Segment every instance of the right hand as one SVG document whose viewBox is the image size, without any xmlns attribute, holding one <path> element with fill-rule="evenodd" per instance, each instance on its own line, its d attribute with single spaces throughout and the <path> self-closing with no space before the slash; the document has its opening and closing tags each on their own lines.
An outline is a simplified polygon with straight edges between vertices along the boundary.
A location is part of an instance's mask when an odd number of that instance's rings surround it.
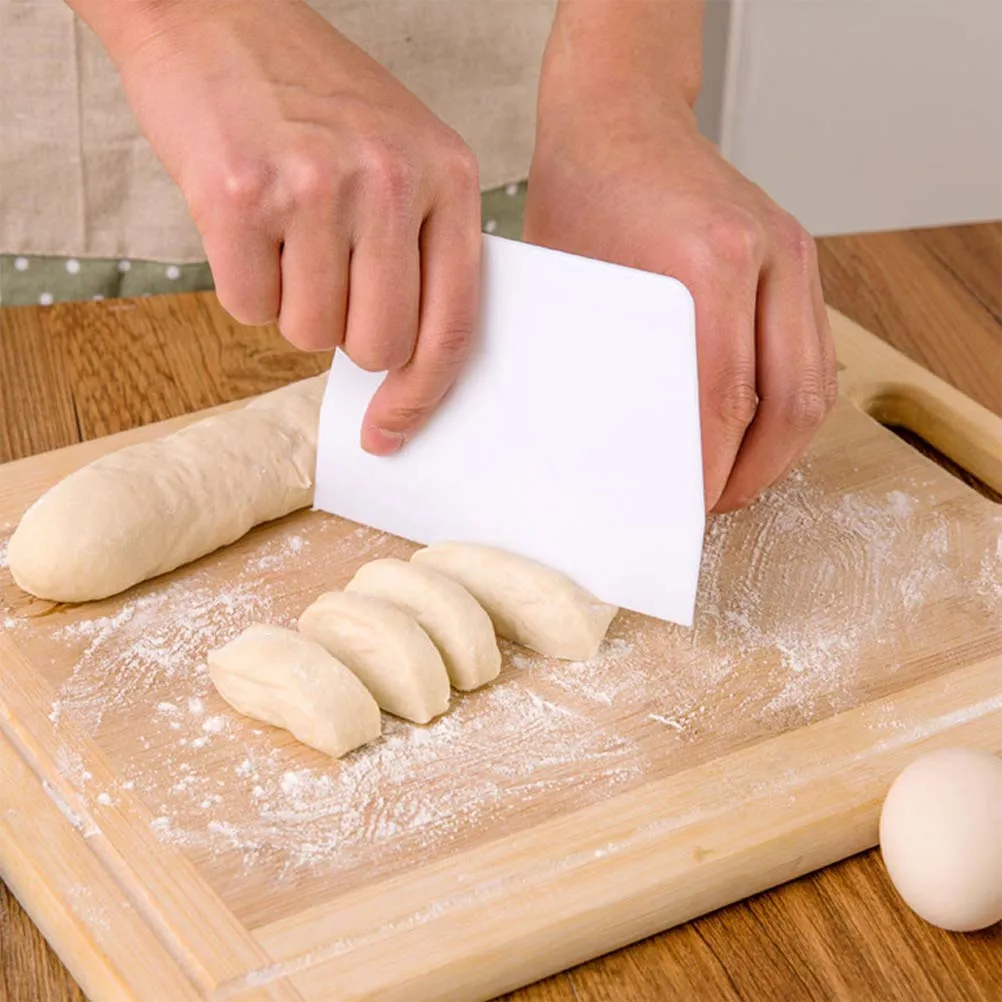
<svg viewBox="0 0 1002 1002">
<path fill-rule="evenodd" d="M 381 455 L 392 453 L 427 420 L 456 378 L 470 347 L 479 284 L 480 206 L 476 159 L 463 141 L 393 77 L 300 0 L 241 0 L 235 3 L 163 4 L 153 24 L 123 52 L 114 53 L 139 123 L 184 196 L 203 240 L 221 304 L 241 323 L 260 324 L 276 321 L 287 340 L 304 349 L 342 348 L 361 368 L 389 373 L 370 403 L 362 428 L 362 447 Z"/>
</svg>

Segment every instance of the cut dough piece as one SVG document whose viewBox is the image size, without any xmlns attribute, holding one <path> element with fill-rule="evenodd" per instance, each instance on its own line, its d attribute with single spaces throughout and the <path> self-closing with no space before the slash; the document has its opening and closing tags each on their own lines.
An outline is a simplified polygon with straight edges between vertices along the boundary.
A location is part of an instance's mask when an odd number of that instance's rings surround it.
<svg viewBox="0 0 1002 1002">
<path fill-rule="evenodd" d="M 548 656 L 570 660 L 587 660 L 595 655 L 618 609 L 601 601 L 560 572 L 534 561 L 491 547 L 469 543 L 447 542 L 432 545 L 413 554 L 412 561 L 439 571 L 463 585 L 489 614 L 499 635 Z"/>
<path fill-rule="evenodd" d="M 13 578 L 23 590 L 53 601 L 80 602 L 104 598 L 192 561 L 243 536 L 254 526 L 312 504 L 318 415 L 326 377 L 317 376 L 264 395 L 239 408 L 197 421 L 167 436 L 120 449 L 84 466 L 50 488 L 24 515 L 9 543 L 8 559 Z"/>
<path fill-rule="evenodd" d="M 298 740 L 332 756 L 338 757 L 378 737 L 381 732 L 381 720 L 378 706 L 363 684 L 341 663 L 316 642 L 295 631 L 275 626 L 254 624 L 233 640 L 208 654 L 209 674 L 214 685 L 224 700 L 240 713 L 290 731 Z"/>
<path fill-rule="evenodd" d="M 468 591 L 456 581 L 430 568 L 393 558 L 373 560 L 360 568 L 344 590 L 382 598 L 391 602 L 414 618 L 439 650 L 453 686 L 462 691 L 473 690 L 496 678 L 500 671 L 501 658 L 490 617 Z"/>
<path fill-rule="evenodd" d="M 347 665 L 361 680 L 384 710 L 415 723 L 426 723 L 448 709 L 450 696 L 449 678 L 441 656 L 428 636 L 413 618 L 388 601 L 365 595 L 330 591 L 320 596 L 299 618 L 298 628 Z"/>
</svg>

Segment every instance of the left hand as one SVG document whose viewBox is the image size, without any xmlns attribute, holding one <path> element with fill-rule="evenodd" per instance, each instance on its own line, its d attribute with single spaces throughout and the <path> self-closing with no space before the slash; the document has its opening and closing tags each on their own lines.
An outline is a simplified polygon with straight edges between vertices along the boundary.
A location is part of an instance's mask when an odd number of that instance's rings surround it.
<svg viewBox="0 0 1002 1002">
<path fill-rule="evenodd" d="M 220 303 L 241 323 L 275 322 L 289 341 L 303 349 L 340 349 L 362 368 L 387 374 L 363 418 L 361 446 L 379 456 L 395 452 L 425 423 L 456 380 L 472 346 L 479 288 L 480 202 L 476 158 L 464 142 L 388 72 L 301 0 L 161 0 L 71 0 L 101 36 L 117 65 L 141 127 L 186 200 L 203 240 Z"/>
<path fill-rule="evenodd" d="M 534 243 L 672 276 L 685 283 L 695 299 L 706 509 L 722 512 L 747 506 L 796 463 L 837 398 L 836 368 L 832 339 L 822 295 L 814 242 L 799 224 L 731 166 L 698 131 L 692 111 L 684 100 L 650 88 L 587 99 L 571 92 L 541 98 L 536 147 L 528 184 L 524 238 Z"/>
</svg>

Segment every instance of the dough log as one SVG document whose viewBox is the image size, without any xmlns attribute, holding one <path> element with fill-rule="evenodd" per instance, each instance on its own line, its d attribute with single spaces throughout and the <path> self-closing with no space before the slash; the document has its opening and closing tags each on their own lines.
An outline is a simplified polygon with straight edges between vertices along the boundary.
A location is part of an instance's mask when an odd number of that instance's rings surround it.
<svg viewBox="0 0 1002 1002">
<path fill-rule="evenodd" d="M 386 599 L 413 617 L 439 650 L 453 686 L 462 692 L 476 689 L 497 677 L 501 667 L 501 657 L 490 618 L 473 596 L 457 582 L 428 567 L 393 558 L 372 560 L 359 569 L 344 590 Z"/>
<path fill-rule="evenodd" d="M 370 691 L 378 704 L 387 712 L 423 725 L 448 709 L 450 696 L 449 678 L 441 656 L 429 637 L 413 618 L 391 603 L 378 598 L 348 592 L 330 592 L 320 596 L 299 618 L 298 629 L 321 644 L 324 648 L 348 666 Z"/>
<path fill-rule="evenodd" d="M 595 655 L 618 608 L 601 601 L 560 572 L 534 561 L 491 547 L 467 543 L 449 542 L 431 545 L 414 553 L 411 560 L 421 566 L 430 567 L 453 579 L 467 589 L 491 617 L 497 634 L 547 656 L 570 660 L 587 660 Z"/>
<path fill-rule="evenodd" d="M 12 577 L 21 588 L 41 598 L 65 602 L 82 602 L 104 598 L 192 561 L 240 538 L 256 525 L 312 504 L 318 415 L 326 378 L 323 374 L 263 395 L 241 408 L 198 421 L 164 438 L 129 446 L 82 467 L 51 488 L 25 513 L 9 543 L 8 558 Z"/>
<path fill-rule="evenodd" d="M 377 704 L 361 682 L 319 644 L 295 631 L 275 626 L 254 624 L 233 640 L 208 654 L 209 673 L 213 683 L 223 698 L 238 712 L 289 731 L 300 741 L 337 758 L 378 737 L 381 732 L 381 718 Z"/>
</svg>

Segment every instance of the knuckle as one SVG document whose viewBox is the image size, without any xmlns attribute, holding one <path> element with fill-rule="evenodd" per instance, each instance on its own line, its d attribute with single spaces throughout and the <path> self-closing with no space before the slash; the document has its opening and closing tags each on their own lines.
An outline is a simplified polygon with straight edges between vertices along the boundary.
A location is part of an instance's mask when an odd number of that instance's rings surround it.
<svg viewBox="0 0 1002 1002">
<path fill-rule="evenodd" d="M 453 323 L 442 327 L 435 332 L 433 342 L 434 350 L 441 366 L 450 368 L 464 360 L 472 344 L 472 324 Z"/>
<path fill-rule="evenodd" d="M 398 430 L 402 431 L 412 429 L 424 423 L 430 415 L 435 405 L 435 401 L 425 401 L 412 398 L 394 403 L 383 424 L 390 430 Z"/>
<path fill-rule="evenodd" d="M 220 181 L 220 193 L 223 204 L 227 207 L 242 213 L 260 208 L 265 201 L 271 181 L 271 172 L 264 163 L 244 163 L 230 165 L 223 171 Z"/>
<path fill-rule="evenodd" d="M 479 165 L 475 154 L 465 143 L 458 141 L 449 149 L 444 159 L 444 172 L 449 183 L 462 191 L 475 190 L 479 193 Z"/>
<path fill-rule="evenodd" d="M 210 228 L 227 218 L 238 217 L 244 221 L 261 211 L 266 202 L 272 182 L 272 172 L 265 163 L 242 160 L 230 160 L 220 165 L 218 169 L 201 172 L 196 176 L 190 175 L 182 180 L 182 187 L 192 218 L 201 229 Z"/>
<path fill-rule="evenodd" d="M 404 154 L 382 143 L 370 143 L 365 155 L 365 174 L 369 186 L 377 197 L 394 205 L 402 205 L 410 200 L 416 189 L 415 171 Z"/>
<path fill-rule="evenodd" d="M 333 196 L 338 182 L 339 174 L 336 163 L 325 151 L 315 147 L 303 147 L 290 154 L 285 165 L 289 195 L 294 202 L 300 204 L 314 204 L 319 201 L 327 201 Z"/>
<path fill-rule="evenodd" d="M 782 252 L 803 271 L 811 270 L 815 267 L 816 257 L 816 247 L 815 242 L 811 235 L 791 216 L 782 215 L 776 225 L 776 231 Z"/>
<path fill-rule="evenodd" d="M 837 365 L 833 355 L 825 366 L 822 391 L 825 405 L 826 414 L 832 410 L 837 405 L 839 390 Z"/>
<path fill-rule="evenodd" d="M 783 412 L 785 423 L 796 430 L 813 430 L 821 424 L 829 410 L 822 381 L 818 380 L 811 384 L 800 386 L 786 397 Z"/>
<path fill-rule="evenodd" d="M 837 378 L 833 374 L 825 379 L 823 394 L 825 414 L 830 413 L 836 406 L 838 399 L 838 385 Z"/>
<path fill-rule="evenodd" d="M 716 259 L 725 261 L 740 268 L 748 267 L 756 263 L 761 256 L 762 234 L 761 226 L 751 214 L 735 208 L 730 208 L 726 211 L 717 213 L 708 223 L 707 238 L 710 251 Z"/>
<path fill-rule="evenodd" d="M 757 411 L 759 399 L 756 389 L 753 366 L 747 365 L 734 367 L 724 372 L 711 386 L 709 397 L 709 406 L 714 415 L 727 427 L 743 429 L 750 425 Z"/>
</svg>

